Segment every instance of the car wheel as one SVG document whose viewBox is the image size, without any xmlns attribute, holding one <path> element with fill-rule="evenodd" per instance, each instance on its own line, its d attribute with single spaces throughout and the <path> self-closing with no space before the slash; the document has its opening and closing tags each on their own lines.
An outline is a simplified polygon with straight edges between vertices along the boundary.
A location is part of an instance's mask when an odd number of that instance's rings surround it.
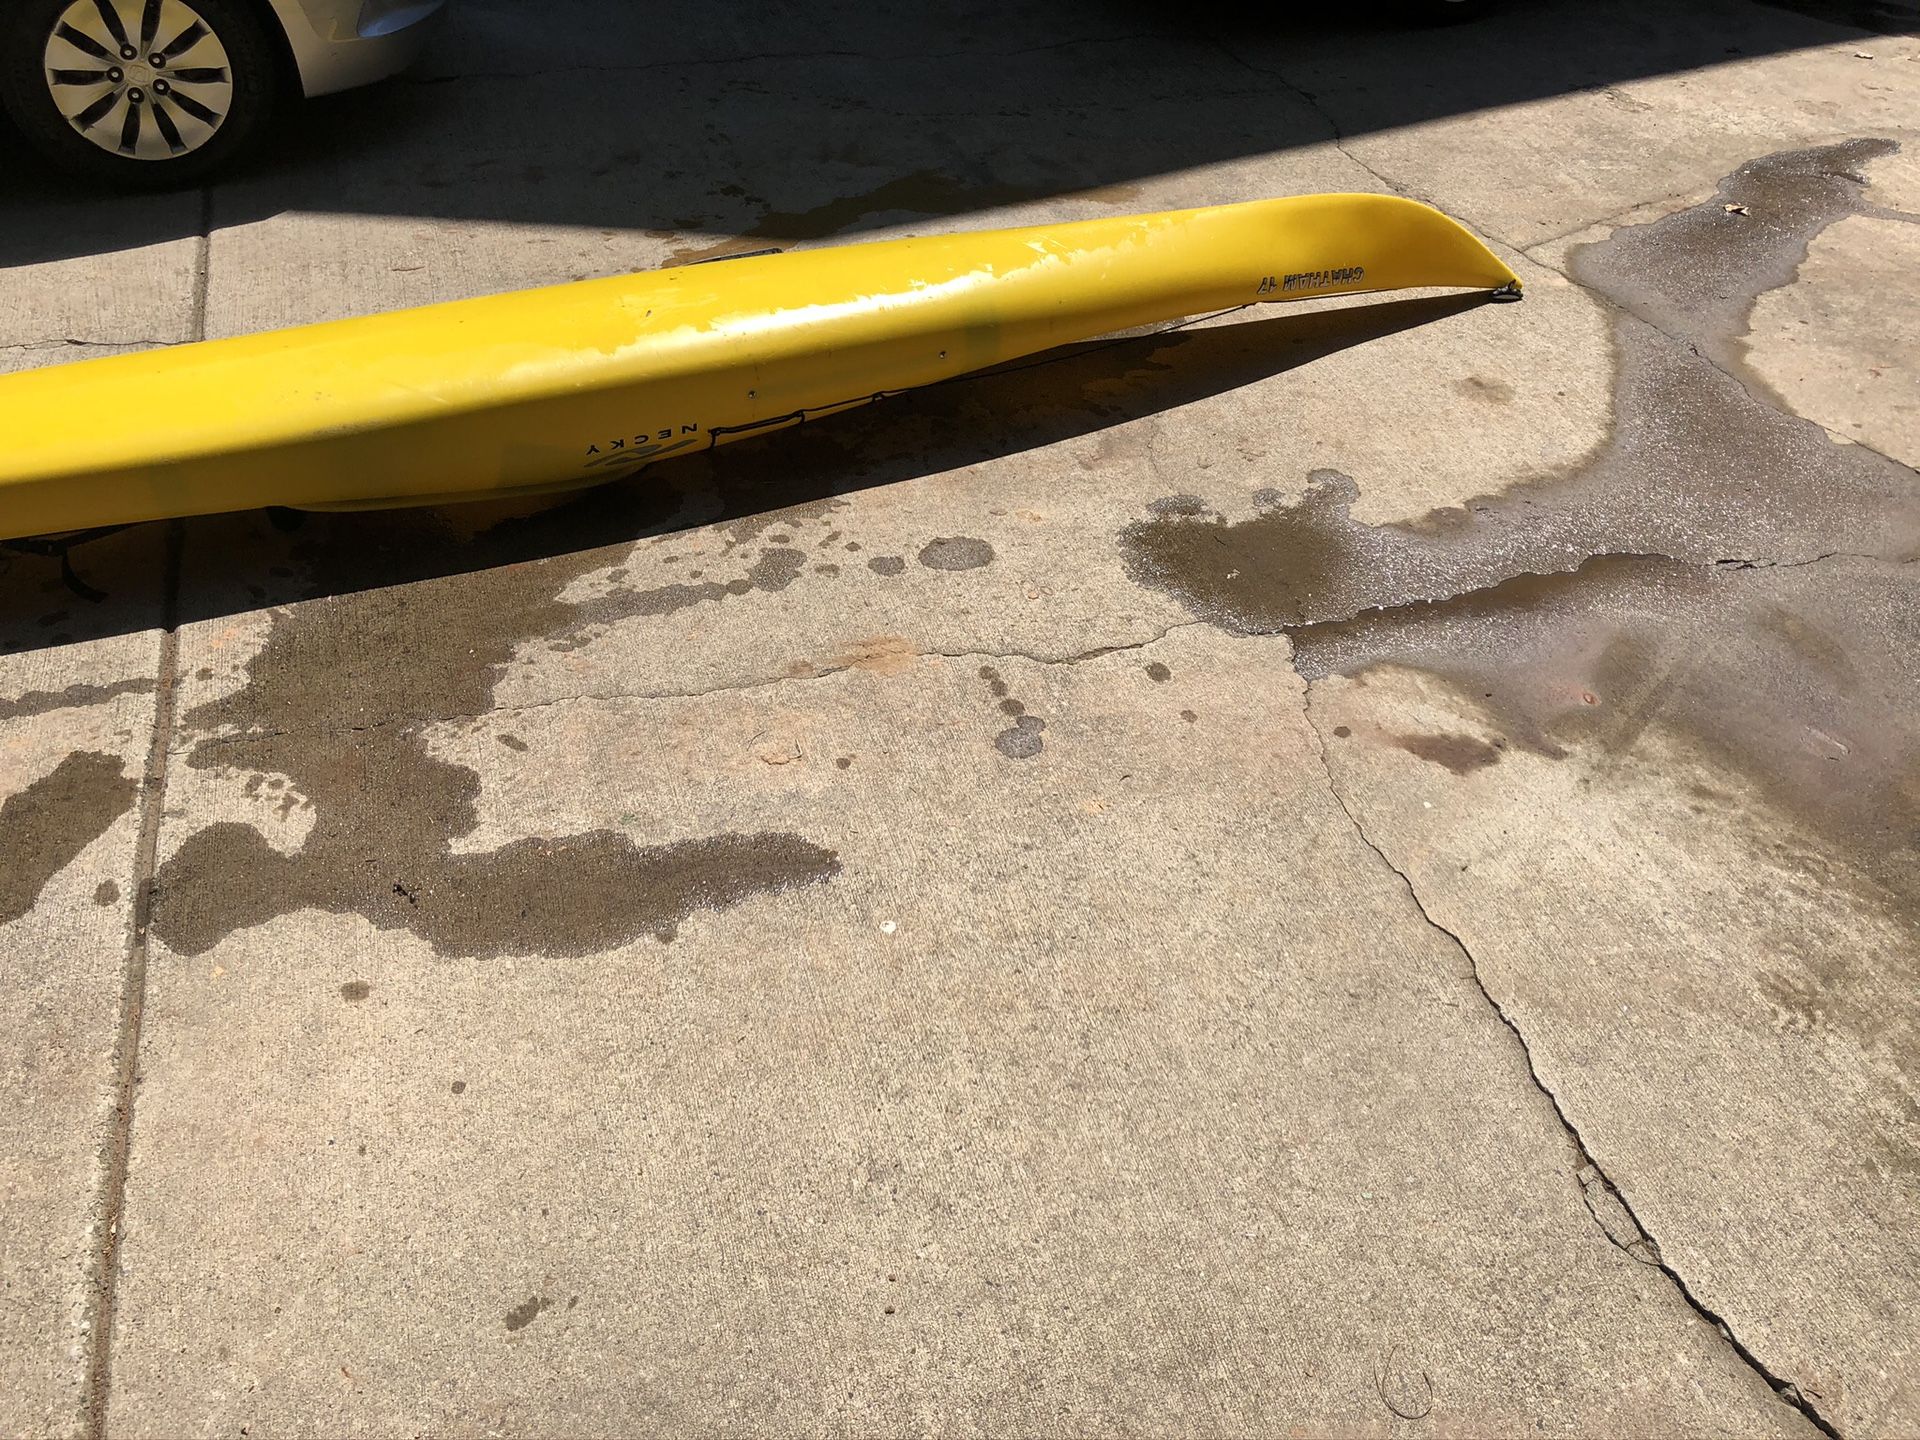
<svg viewBox="0 0 1920 1440">
<path fill-rule="evenodd" d="M 0 98 L 31 145 L 61 169 L 130 186 L 155 187 L 197 180 L 242 152 L 261 135 L 282 87 L 277 51 L 257 9 L 246 0 L 14 0 L 0 20 Z"/>
</svg>

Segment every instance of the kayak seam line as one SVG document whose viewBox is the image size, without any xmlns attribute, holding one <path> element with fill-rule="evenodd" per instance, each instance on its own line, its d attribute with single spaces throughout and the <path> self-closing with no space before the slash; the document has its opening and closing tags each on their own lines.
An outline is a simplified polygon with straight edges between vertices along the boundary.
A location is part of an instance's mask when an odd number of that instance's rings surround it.
<svg viewBox="0 0 1920 1440">
<path fill-rule="evenodd" d="M 805 674 L 764 676 L 692 690 L 627 690 L 593 691 L 496 706 L 486 711 L 445 715 L 397 715 L 359 723 L 302 728 L 250 729 L 225 734 L 176 735 L 174 748 L 179 751 L 268 742 L 291 735 L 334 736 L 406 727 L 469 723 L 495 716 L 516 716 L 561 705 L 623 701 L 676 701 L 820 680 L 862 668 L 855 662 L 825 666 Z M 1028 662 L 1044 666 L 1076 665 L 1114 654 L 1150 648 L 1174 633 L 1213 624 L 1208 619 L 1176 622 L 1141 640 L 1102 645 L 1063 655 L 1042 655 L 1029 652 L 976 649 L 952 650 L 927 649 L 909 652 L 912 659 L 971 659 Z"/>
<path fill-rule="evenodd" d="M 1392 860 L 1361 823 L 1335 779 L 1327 742 L 1313 715 L 1313 683 L 1303 675 L 1302 710 L 1331 796 L 1361 841 L 1398 880 L 1424 922 L 1451 943 L 1468 965 L 1468 977 L 1517 1046 L 1533 1087 L 1547 1100 L 1580 1164 L 1573 1176 L 1587 1211 L 1609 1244 L 1637 1263 L 1659 1270 L 1671 1283 L 1684 1303 L 1719 1334 L 1738 1359 L 1770 1388 L 1778 1400 L 1796 1410 L 1822 1434 L 1840 1440 L 1842 1435 L 1792 1381 L 1773 1372 L 1738 1338 L 1725 1318 L 1705 1304 L 1666 1257 L 1662 1246 L 1592 1152 L 1555 1090 L 1543 1079 L 1526 1035 L 1489 987 L 1475 955 L 1459 934 L 1440 922 L 1428 908 L 1411 876 Z M 1602 1217 L 1584 1175 L 1589 1170 L 1638 1233 L 1638 1239 L 1622 1241 Z"/>
</svg>

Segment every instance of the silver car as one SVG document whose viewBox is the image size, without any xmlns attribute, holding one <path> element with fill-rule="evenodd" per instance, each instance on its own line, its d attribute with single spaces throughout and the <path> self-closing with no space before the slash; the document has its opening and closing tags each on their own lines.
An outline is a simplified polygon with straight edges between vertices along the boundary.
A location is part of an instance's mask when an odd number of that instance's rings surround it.
<svg viewBox="0 0 1920 1440">
<path fill-rule="evenodd" d="M 445 0 L 0 0 L 0 98 L 29 143 L 63 169 L 133 184 L 169 183 L 200 178 L 256 141 L 282 98 L 325 94 L 377 80 L 403 69 L 416 56 Z"/>
</svg>

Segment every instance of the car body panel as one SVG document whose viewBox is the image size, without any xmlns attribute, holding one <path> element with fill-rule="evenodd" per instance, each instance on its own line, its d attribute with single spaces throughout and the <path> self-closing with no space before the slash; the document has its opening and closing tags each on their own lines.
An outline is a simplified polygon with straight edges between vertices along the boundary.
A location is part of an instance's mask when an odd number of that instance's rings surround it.
<svg viewBox="0 0 1920 1440">
<path fill-rule="evenodd" d="M 312 98 L 376 81 L 403 70 L 419 54 L 444 7 L 445 0 L 266 0 L 286 37 L 304 94 Z"/>
</svg>

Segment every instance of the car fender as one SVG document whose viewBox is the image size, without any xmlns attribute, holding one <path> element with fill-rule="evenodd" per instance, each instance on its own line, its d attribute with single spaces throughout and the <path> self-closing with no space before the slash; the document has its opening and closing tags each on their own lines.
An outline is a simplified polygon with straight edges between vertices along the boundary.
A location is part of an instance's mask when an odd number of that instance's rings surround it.
<svg viewBox="0 0 1920 1440">
<path fill-rule="evenodd" d="M 445 0 L 265 0 L 284 36 L 303 92 L 310 97 L 336 92 L 381 79 L 404 67 L 417 52 L 427 26 L 443 7 Z"/>
</svg>

